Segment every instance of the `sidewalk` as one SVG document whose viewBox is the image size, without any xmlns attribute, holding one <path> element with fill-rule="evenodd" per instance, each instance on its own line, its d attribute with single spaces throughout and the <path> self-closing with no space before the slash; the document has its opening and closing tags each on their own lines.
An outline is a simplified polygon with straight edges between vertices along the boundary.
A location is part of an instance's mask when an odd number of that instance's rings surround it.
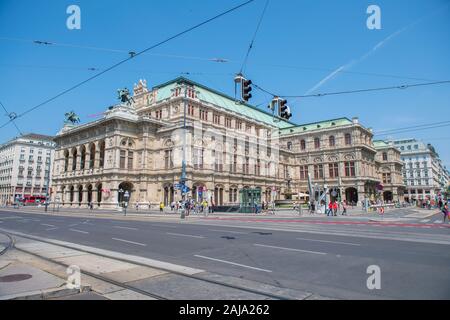
<svg viewBox="0 0 450 320">
<path fill-rule="evenodd" d="M 41 214 L 59 216 L 73 216 L 87 218 L 111 218 L 119 220 L 128 220 L 147 221 L 150 219 L 155 219 L 175 221 L 183 221 L 196 220 L 208 218 L 230 218 L 269 219 L 330 219 L 330 218 L 347 220 L 348 219 L 365 220 L 369 221 L 375 219 L 382 221 L 389 221 L 389 219 L 395 219 L 398 221 L 421 218 L 436 214 L 436 212 L 418 208 L 401 208 L 387 209 L 382 217 L 377 211 L 368 213 L 359 208 L 349 208 L 345 217 L 339 211 L 336 217 L 329 217 L 324 214 L 310 214 L 307 209 L 303 210 L 301 216 L 298 210 L 288 209 L 277 209 L 273 215 L 267 212 L 258 214 L 248 213 L 233 213 L 219 212 L 209 213 L 206 217 L 203 213 L 195 214 L 192 213 L 184 219 L 181 219 L 179 212 L 167 210 L 163 213 L 158 210 L 127 210 L 126 217 L 124 212 L 116 210 L 110 210 L 96 209 L 92 210 L 85 208 L 60 208 L 58 212 L 50 209 L 46 213 L 44 207 L 21 207 L 20 209 L 8 208 L 2 210 L 14 213 L 18 213 L 22 212 L 26 213 Z M 410 214 L 412 210 L 415 214 Z"/>
</svg>

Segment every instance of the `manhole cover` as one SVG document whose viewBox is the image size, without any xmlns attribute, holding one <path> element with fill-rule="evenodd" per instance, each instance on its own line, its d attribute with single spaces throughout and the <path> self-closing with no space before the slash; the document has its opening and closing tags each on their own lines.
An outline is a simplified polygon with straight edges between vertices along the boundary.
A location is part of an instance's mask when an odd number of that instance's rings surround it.
<svg viewBox="0 0 450 320">
<path fill-rule="evenodd" d="M 0 283 L 3 282 L 3 283 L 8 282 L 17 282 L 27 280 L 33 277 L 29 274 L 11 274 L 13 275 L 9 275 L 0 277 Z"/>
</svg>

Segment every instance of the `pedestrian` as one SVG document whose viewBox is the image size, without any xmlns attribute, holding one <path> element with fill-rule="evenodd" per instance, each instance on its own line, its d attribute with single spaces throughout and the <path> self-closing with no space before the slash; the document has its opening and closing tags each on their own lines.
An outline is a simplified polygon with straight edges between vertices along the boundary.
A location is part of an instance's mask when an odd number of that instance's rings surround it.
<svg viewBox="0 0 450 320">
<path fill-rule="evenodd" d="M 337 216 L 338 206 L 337 202 L 335 201 L 334 201 L 332 206 L 333 210 L 334 216 Z"/>
<path fill-rule="evenodd" d="M 328 205 L 328 210 L 326 210 L 326 215 L 329 216 L 330 214 L 333 215 L 333 203 L 330 201 Z"/>
<path fill-rule="evenodd" d="M 444 215 L 443 219 L 443 223 L 447 222 L 446 221 L 447 218 L 448 220 L 449 213 L 448 208 L 448 204 L 445 204 L 442 210 L 443 215 Z"/>
<path fill-rule="evenodd" d="M 140 210 L 139 209 L 139 204 L 137 201 L 135 205 L 136 211 Z"/>
<path fill-rule="evenodd" d="M 164 207 L 164 203 L 162 202 L 160 202 L 160 212 L 163 212 Z"/>
<path fill-rule="evenodd" d="M 343 210 L 342 215 L 346 215 L 347 213 L 347 203 L 345 199 L 343 202 Z"/>
</svg>

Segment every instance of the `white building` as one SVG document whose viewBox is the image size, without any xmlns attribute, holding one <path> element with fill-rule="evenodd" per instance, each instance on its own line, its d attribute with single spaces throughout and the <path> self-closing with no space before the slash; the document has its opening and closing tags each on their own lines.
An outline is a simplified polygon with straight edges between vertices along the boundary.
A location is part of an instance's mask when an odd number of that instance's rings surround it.
<svg viewBox="0 0 450 320">
<path fill-rule="evenodd" d="M 20 198 L 38 196 L 45 196 L 47 192 L 47 184 L 50 184 L 51 178 L 51 168 L 53 161 L 55 144 L 53 141 L 53 137 L 33 133 L 20 136 L 9 141 L 0 146 L 0 204 L 13 203 L 15 198 Z"/>
<path fill-rule="evenodd" d="M 443 191 L 442 166 L 441 161 L 435 149 L 431 144 L 427 144 L 415 139 L 394 140 L 394 144 L 401 152 L 401 157 L 404 163 L 403 172 L 403 177 L 406 188 L 405 199 L 414 200 L 423 200 L 427 198 L 433 199 Z"/>
</svg>

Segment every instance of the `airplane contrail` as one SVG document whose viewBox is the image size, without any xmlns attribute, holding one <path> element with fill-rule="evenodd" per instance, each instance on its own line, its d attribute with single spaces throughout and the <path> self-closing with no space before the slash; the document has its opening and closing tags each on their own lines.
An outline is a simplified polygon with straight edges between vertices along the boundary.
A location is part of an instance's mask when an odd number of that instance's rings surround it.
<svg viewBox="0 0 450 320">
<path fill-rule="evenodd" d="M 313 92 L 338 75 L 342 71 L 349 69 L 355 65 L 362 62 L 374 53 L 381 48 L 388 42 L 402 33 L 411 28 L 417 24 L 439 12 L 445 7 L 447 7 L 450 5 L 446 5 L 441 7 L 434 11 L 422 17 L 408 25 L 398 30 L 379 42 L 370 50 L 356 60 L 353 60 L 341 66 L 329 74 L 315 85 L 306 92 L 305 95 L 311 94 Z"/>
</svg>

